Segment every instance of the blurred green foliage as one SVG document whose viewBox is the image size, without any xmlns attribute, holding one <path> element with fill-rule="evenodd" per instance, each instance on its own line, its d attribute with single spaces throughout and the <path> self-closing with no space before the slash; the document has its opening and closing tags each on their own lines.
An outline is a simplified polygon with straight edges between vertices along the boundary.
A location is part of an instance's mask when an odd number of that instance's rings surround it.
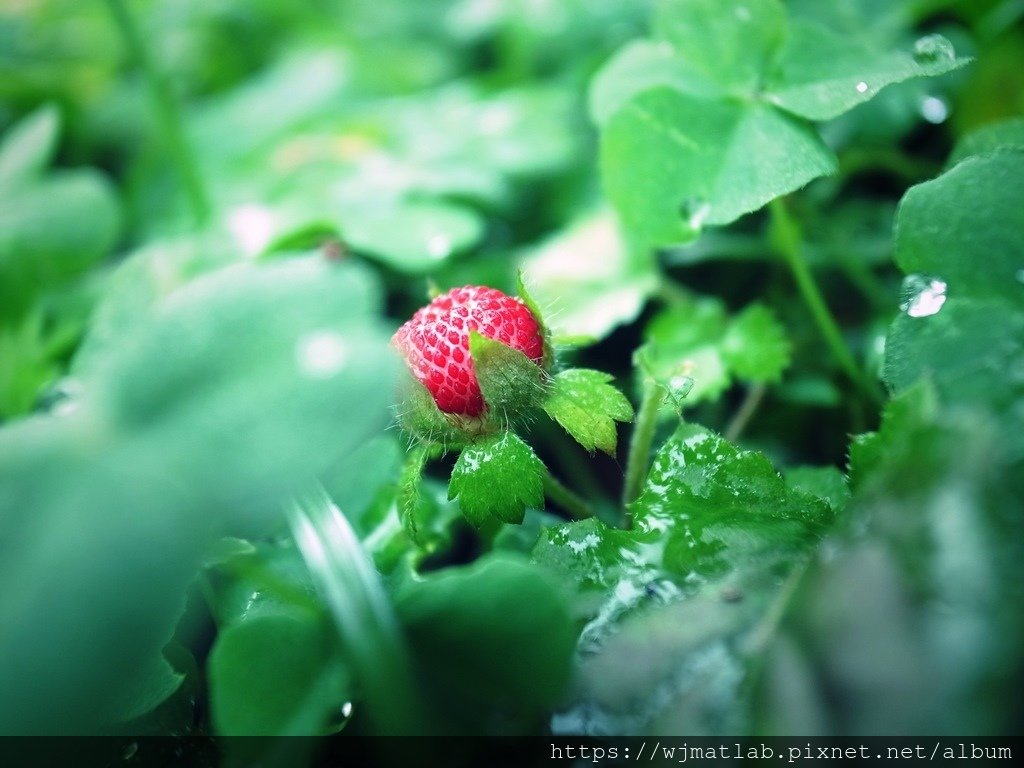
<svg viewBox="0 0 1024 768">
<path fill-rule="evenodd" d="M 0 683 L 0 733 L 369 734 L 391 731 L 487 734 L 1012 733 L 1020 721 L 1022 610 L 1023 241 L 1024 37 L 1017 0 L 788 0 L 507 0 L 252 0 L 19 0 L 0 8 Z M 392 426 L 398 367 L 386 339 L 435 287 L 483 283 L 514 292 L 520 271 L 546 318 L 560 360 L 610 373 L 559 384 L 562 400 L 528 429 L 532 444 L 472 448 L 499 462 L 488 483 L 456 466 L 452 501 L 427 453 L 410 452 Z M 569 523 L 559 502 L 541 511 L 544 464 L 587 499 L 598 515 Z M 639 449 L 604 458 L 630 408 L 608 382 L 636 381 Z M 803 263 L 835 328 L 830 339 L 791 266 Z M 624 508 L 619 460 L 641 463 L 639 498 Z M 592 416 L 578 447 L 558 425 L 568 412 Z M 132 48 L 110 10 L 124 10 L 142 49 Z M 883 383 L 893 396 L 880 406 L 862 382 Z M 517 525 L 489 514 L 512 499 Z"/>
</svg>

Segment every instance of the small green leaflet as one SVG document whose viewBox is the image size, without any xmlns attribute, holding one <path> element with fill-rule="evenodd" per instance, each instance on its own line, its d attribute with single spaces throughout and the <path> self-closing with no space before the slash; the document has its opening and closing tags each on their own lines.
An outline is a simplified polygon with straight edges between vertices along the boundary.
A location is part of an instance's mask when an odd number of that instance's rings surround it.
<svg viewBox="0 0 1024 768">
<path fill-rule="evenodd" d="M 752 382 L 777 383 L 790 363 L 791 345 L 782 327 L 769 309 L 761 304 L 751 304 L 736 317 L 726 333 L 721 346 L 723 358 L 733 373 L 740 379 Z"/>
<path fill-rule="evenodd" d="M 633 409 L 624 395 L 609 383 L 614 377 L 603 372 L 586 369 L 569 369 L 556 375 L 552 389 L 544 403 L 543 407 L 550 417 L 556 421 L 578 442 L 591 453 L 597 449 L 614 456 L 617 440 L 615 421 L 628 422 L 633 418 Z"/>
<path fill-rule="evenodd" d="M 701 297 L 682 301 L 655 316 L 647 327 L 643 358 L 646 374 L 669 387 L 681 377 L 691 378 L 694 384 L 685 397 L 688 404 L 717 399 L 729 385 L 732 377 L 752 383 L 777 383 L 790 362 L 791 346 L 782 327 L 769 309 L 760 304 L 752 304 L 730 321 L 723 303 L 716 299 Z"/>
<path fill-rule="evenodd" d="M 453 469 L 449 486 L 448 499 L 458 499 L 462 512 L 472 525 L 479 527 L 492 517 L 504 522 L 518 523 L 522 521 L 527 506 L 543 506 L 543 477 L 546 471 L 543 464 L 530 447 L 512 432 L 506 431 L 498 435 L 473 444 L 463 449 Z"/>
</svg>

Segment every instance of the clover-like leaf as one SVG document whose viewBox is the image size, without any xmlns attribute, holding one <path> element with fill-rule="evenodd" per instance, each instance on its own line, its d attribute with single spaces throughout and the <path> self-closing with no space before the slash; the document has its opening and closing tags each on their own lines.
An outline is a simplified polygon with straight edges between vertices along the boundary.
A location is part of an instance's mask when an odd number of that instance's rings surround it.
<svg viewBox="0 0 1024 768">
<path fill-rule="evenodd" d="M 626 397 L 617 389 L 609 383 L 614 378 L 610 375 L 599 371 L 585 369 L 568 369 L 555 376 L 552 388 L 542 406 L 550 417 L 556 421 L 581 445 L 593 454 L 595 448 L 614 456 L 617 440 L 615 421 L 627 422 L 633 418 L 633 409 Z"/>
<path fill-rule="evenodd" d="M 470 523 L 479 527 L 491 518 L 506 522 L 521 523 L 527 506 L 541 506 L 543 502 L 543 477 L 546 470 L 542 462 L 525 442 L 513 433 L 506 431 L 495 436 L 472 444 L 463 449 L 453 469 L 449 485 L 448 499 L 458 499 L 461 510 Z"/>
</svg>

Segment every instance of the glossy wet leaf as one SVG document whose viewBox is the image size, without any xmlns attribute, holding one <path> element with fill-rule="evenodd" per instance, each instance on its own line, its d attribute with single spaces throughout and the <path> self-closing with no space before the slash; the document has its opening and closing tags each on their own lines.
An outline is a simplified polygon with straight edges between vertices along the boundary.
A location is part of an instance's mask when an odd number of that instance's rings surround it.
<svg viewBox="0 0 1024 768">
<path fill-rule="evenodd" d="M 555 731 L 587 734 L 690 732 L 728 733 L 744 726 L 743 682 L 771 632 L 772 614 L 789 596 L 783 580 L 797 576 L 833 516 L 825 502 L 787 485 L 761 453 L 743 452 L 700 427 L 684 425 L 659 450 L 640 498 L 632 506 L 634 530 L 614 530 L 593 519 L 549 529 L 535 547 L 534 558 L 554 569 L 578 589 L 577 607 L 589 620 L 580 638 L 581 659 L 571 707 L 554 718 Z"/>
<path fill-rule="evenodd" d="M 530 447 L 512 432 L 507 431 L 474 443 L 463 449 L 452 471 L 448 495 L 450 499 L 458 499 L 460 508 L 468 521 L 477 527 L 492 518 L 513 523 L 521 522 L 526 506 L 543 506 L 542 478 L 546 468 Z"/>
<path fill-rule="evenodd" d="M 616 422 L 629 422 L 633 416 L 633 409 L 626 397 L 610 383 L 614 379 L 611 375 L 588 369 L 569 369 L 556 375 L 543 406 L 548 415 L 557 422 L 581 445 L 590 452 L 599 449 L 614 456 L 617 442 Z"/>
<path fill-rule="evenodd" d="M 1020 308 L 1024 292 L 1019 265 L 1024 262 L 1024 248 L 1017 233 L 1024 227 L 1024 194 L 1012 180 L 1024 171 L 1024 153 L 1011 151 L 967 158 L 936 179 L 912 188 L 901 202 L 896 230 L 896 261 L 905 272 L 924 275 L 923 281 L 914 282 L 916 294 L 905 303 L 906 312 L 897 317 L 890 329 L 883 372 L 886 382 L 900 392 L 924 377 L 932 380 L 944 402 L 968 402 L 1003 415 L 1006 438 L 1020 455 L 1024 448 L 1020 437 L 1024 414 L 1020 406 L 1024 385 L 1024 372 L 1019 364 L 1024 343 L 1024 313 Z"/>
</svg>

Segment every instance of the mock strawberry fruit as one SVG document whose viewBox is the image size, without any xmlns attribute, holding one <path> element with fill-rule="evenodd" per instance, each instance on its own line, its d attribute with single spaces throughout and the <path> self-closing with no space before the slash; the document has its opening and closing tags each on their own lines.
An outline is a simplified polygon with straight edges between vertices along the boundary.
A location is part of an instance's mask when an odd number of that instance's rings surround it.
<svg viewBox="0 0 1024 768">
<path fill-rule="evenodd" d="M 488 287 L 468 286 L 450 290 L 419 310 L 395 334 L 392 341 L 403 355 L 412 374 L 427 390 L 440 411 L 458 416 L 477 417 L 483 414 L 486 408 L 470 350 L 470 331 L 521 352 L 540 367 L 544 366 L 545 348 L 542 325 L 523 301 Z"/>
</svg>

